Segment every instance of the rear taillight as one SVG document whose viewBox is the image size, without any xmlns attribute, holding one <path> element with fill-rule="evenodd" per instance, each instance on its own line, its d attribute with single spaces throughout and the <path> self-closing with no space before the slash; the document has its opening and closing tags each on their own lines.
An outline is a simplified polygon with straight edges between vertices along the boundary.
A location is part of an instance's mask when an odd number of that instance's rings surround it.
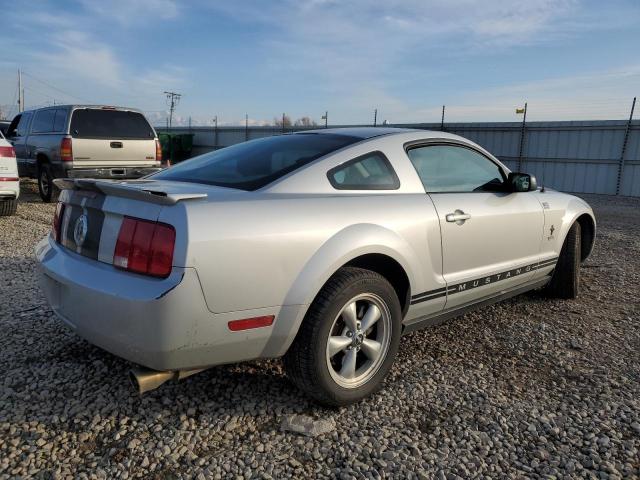
<svg viewBox="0 0 640 480">
<path fill-rule="evenodd" d="M 72 138 L 66 137 L 62 139 L 60 147 L 60 157 L 61 161 L 65 162 L 69 162 L 73 161 L 72 142 Z"/>
<path fill-rule="evenodd" d="M 11 146 L 0 146 L 0 157 L 16 157 L 15 151 L 13 147 Z"/>
<path fill-rule="evenodd" d="M 56 242 L 60 242 L 62 219 L 64 214 L 64 210 L 65 206 L 62 202 L 57 202 L 56 208 L 53 221 L 52 230 L 52 234 L 53 238 Z"/>
<path fill-rule="evenodd" d="M 160 277 L 167 277 L 171 272 L 175 239 L 175 229 L 171 225 L 128 217 L 124 217 L 117 240 L 112 264 L 118 268 L 142 274 Z"/>
<path fill-rule="evenodd" d="M 156 153 L 155 157 L 156 161 L 156 163 L 160 164 L 162 160 L 162 150 L 161 145 L 158 139 L 155 139 Z"/>
</svg>

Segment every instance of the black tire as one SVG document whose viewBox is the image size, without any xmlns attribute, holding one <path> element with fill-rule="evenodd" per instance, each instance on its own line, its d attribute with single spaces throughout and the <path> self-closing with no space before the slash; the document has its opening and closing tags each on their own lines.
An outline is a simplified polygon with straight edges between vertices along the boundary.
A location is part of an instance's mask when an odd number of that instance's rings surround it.
<svg viewBox="0 0 640 480">
<path fill-rule="evenodd" d="M 575 222 L 570 229 L 566 237 L 560 254 L 559 259 L 550 282 L 546 288 L 546 293 L 550 296 L 565 299 L 574 299 L 578 296 L 580 279 L 581 243 L 581 227 L 579 223 Z"/>
<path fill-rule="evenodd" d="M 17 200 L 3 200 L 5 201 L 0 200 L 0 216 L 10 216 L 16 213 L 17 207 Z"/>
<path fill-rule="evenodd" d="M 53 182 L 54 177 L 50 165 L 45 163 L 39 166 L 37 174 L 38 186 L 39 194 L 44 203 L 49 203 L 53 201 L 57 201 L 58 191 Z"/>
<path fill-rule="evenodd" d="M 296 386 L 319 403 L 329 406 L 341 406 L 356 402 L 379 390 L 394 361 L 400 342 L 402 317 L 400 304 L 394 289 L 384 277 L 374 272 L 360 268 L 346 267 L 336 272 L 327 282 L 312 303 L 302 323 L 295 339 L 284 358 L 284 364 L 287 374 Z M 365 376 L 366 382 L 361 385 L 345 388 L 336 381 L 329 370 L 334 359 L 327 356 L 329 337 L 342 310 L 360 295 L 369 295 L 379 301 L 386 312 L 378 322 L 383 322 L 389 334 L 386 354 L 379 355 L 377 370 L 373 366 L 369 377 Z M 357 352 L 364 351 L 364 347 L 357 347 Z M 380 327 L 375 326 L 376 332 L 381 332 Z"/>
</svg>

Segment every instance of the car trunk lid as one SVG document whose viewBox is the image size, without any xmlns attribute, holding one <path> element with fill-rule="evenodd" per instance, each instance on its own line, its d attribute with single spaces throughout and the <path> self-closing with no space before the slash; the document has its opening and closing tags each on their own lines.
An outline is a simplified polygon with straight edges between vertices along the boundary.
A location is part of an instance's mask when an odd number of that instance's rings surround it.
<svg viewBox="0 0 640 480">
<path fill-rule="evenodd" d="M 125 181 L 93 180 L 87 179 L 55 179 L 55 183 L 62 191 L 60 199 L 64 207 L 60 218 L 59 243 L 68 249 L 83 256 L 109 264 L 113 264 L 113 255 L 121 225 L 125 216 L 153 222 L 157 221 L 163 208 L 187 201 L 206 201 L 209 195 L 223 197 L 229 195 L 238 195 L 239 191 L 224 188 L 169 181 L 156 181 L 148 179 Z M 178 225 L 174 225 L 178 236 L 183 235 Z"/>
</svg>

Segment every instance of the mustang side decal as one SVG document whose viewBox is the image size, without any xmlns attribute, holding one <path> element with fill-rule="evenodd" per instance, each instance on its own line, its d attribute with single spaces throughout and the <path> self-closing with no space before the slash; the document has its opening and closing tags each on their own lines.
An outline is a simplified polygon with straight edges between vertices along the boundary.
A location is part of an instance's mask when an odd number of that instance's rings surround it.
<svg viewBox="0 0 640 480">
<path fill-rule="evenodd" d="M 446 295 L 450 295 L 462 292 L 507 279 L 530 272 L 533 270 L 555 265 L 559 259 L 557 257 L 516 268 L 510 270 L 460 283 L 418 294 L 411 297 L 411 305 L 435 299 Z"/>
</svg>

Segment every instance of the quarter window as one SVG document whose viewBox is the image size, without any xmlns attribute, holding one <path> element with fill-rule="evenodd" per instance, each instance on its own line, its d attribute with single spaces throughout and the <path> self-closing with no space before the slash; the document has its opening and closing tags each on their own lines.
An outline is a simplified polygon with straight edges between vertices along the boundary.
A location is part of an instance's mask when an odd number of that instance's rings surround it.
<svg viewBox="0 0 640 480">
<path fill-rule="evenodd" d="M 53 130 L 55 132 L 64 132 L 66 124 L 67 111 L 64 109 L 56 109 Z"/>
<path fill-rule="evenodd" d="M 41 110 L 37 112 L 33 122 L 32 133 L 46 133 L 53 131 L 55 112 L 57 111 L 54 109 L 47 109 L 45 110 Z"/>
<path fill-rule="evenodd" d="M 333 187 L 337 189 L 354 190 L 367 190 L 398 189 L 400 185 L 398 178 L 387 158 L 380 152 L 372 152 L 352 160 L 344 164 L 334 168 L 328 172 L 328 178 Z"/>
<path fill-rule="evenodd" d="M 486 157 L 471 149 L 459 146 L 447 145 L 433 145 L 413 148 L 407 152 L 427 192 L 431 193 L 446 192 L 500 191 L 504 186 L 504 177 L 500 167 Z"/>
</svg>

